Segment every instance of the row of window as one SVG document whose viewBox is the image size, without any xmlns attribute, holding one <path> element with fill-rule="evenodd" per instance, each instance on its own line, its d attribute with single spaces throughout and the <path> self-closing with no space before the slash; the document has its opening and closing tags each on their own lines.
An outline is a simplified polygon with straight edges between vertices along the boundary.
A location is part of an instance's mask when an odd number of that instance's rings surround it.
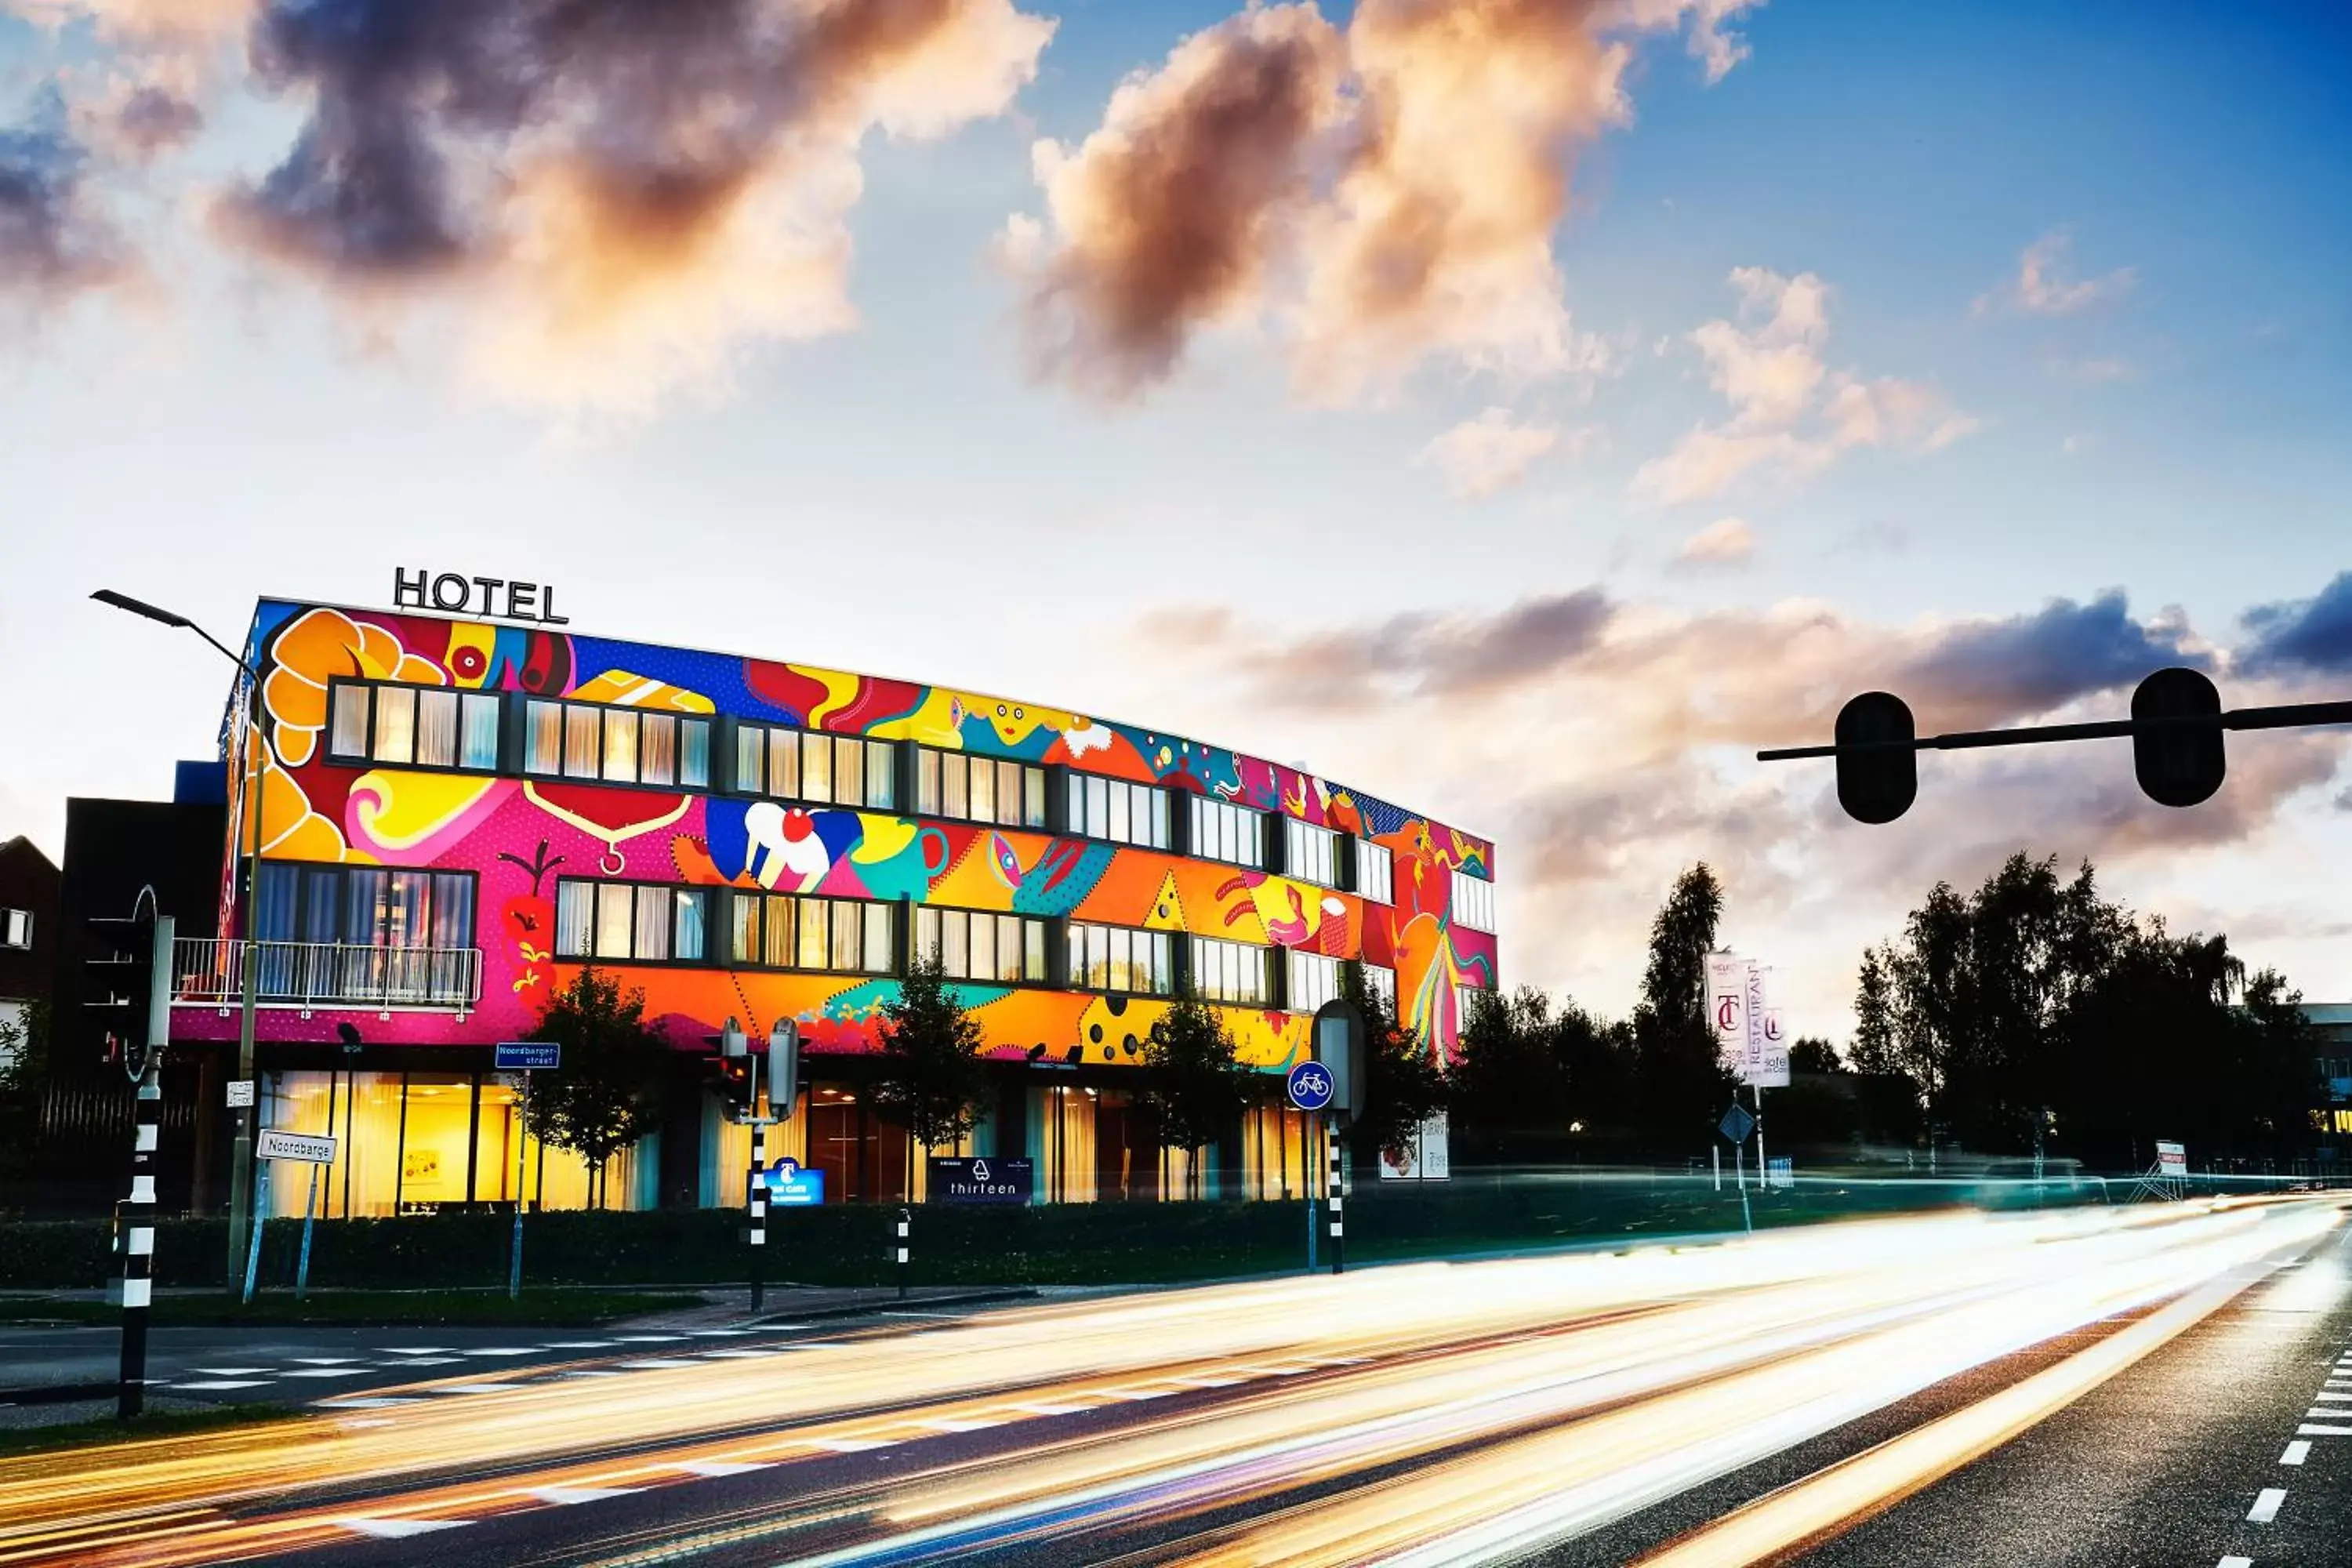
<svg viewBox="0 0 2352 1568">
<path fill-rule="evenodd" d="M 883 902 L 565 879 L 558 884 L 556 955 L 569 959 L 654 963 L 705 963 L 710 961 L 713 909 L 725 910 L 727 962 L 739 966 L 886 974 L 895 969 L 895 905 Z"/>
<path fill-rule="evenodd" d="M 895 750 L 890 742 L 742 722 L 735 728 L 736 788 L 742 793 L 866 809 L 890 810 L 896 806 Z"/>
<path fill-rule="evenodd" d="M 311 943 L 374 948 L 467 948 L 475 945 L 476 874 L 263 861 L 258 869 L 253 923 L 254 937 L 263 942 Z"/>
<path fill-rule="evenodd" d="M 522 770 L 541 776 L 688 788 L 710 787 L 712 719 L 537 698 L 525 700 Z M 334 760 L 495 772 L 499 766 L 500 700 L 496 693 L 339 681 L 333 684 L 328 754 Z M 734 728 L 733 789 L 745 793 L 870 810 L 893 810 L 898 805 L 893 742 L 740 722 Z M 916 761 L 916 812 L 924 816 L 1035 828 L 1046 826 L 1046 773 L 1035 765 L 919 747 Z M 1162 851 L 1173 845 L 1170 790 L 1074 772 L 1067 777 L 1067 833 Z M 1267 813 L 1195 795 L 1190 798 L 1191 854 L 1255 868 L 1265 866 Z M 1329 888 L 1342 881 L 1338 832 L 1284 817 L 1286 875 Z M 1355 891 L 1378 902 L 1393 902 L 1391 855 L 1385 847 L 1360 838 L 1355 842 Z M 1459 923 L 1493 931 L 1493 884 L 1456 871 L 1454 910 Z"/>
<path fill-rule="evenodd" d="M 919 747 L 917 753 L 917 811 L 921 816 L 1037 828 L 1046 826 L 1047 807 L 1045 773 L 1040 766 Z"/>
<path fill-rule="evenodd" d="M 938 957 L 947 977 L 985 983 L 1045 983 L 1047 979 L 1047 922 L 1029 917 L 920 906 L 915 911 L 918 951 Z"/>
</svg>

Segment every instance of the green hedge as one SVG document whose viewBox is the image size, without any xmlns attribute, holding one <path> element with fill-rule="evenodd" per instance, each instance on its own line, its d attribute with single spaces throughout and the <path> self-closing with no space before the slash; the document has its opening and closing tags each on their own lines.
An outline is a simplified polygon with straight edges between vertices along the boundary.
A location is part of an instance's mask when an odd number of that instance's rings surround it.
<svg viewBox="0 0 2352 1568">
<path fill-rule="evenodd" d="M 1300 1202 L 1193 1202 L 1000 1207 L 919 1206 L 913 1210 L 910 1280 L 919 1285 L 1149 1284 L 1289 1268 L 1303 1265 L 1309 1221 Z M 1347 1205 L 1349 1258 L 1374 1261 L 1594 1240 L 1727 1231 L 1742 1224 L 1738 1193 L 1700 1178 L 1483 1174 L 1402 1191 L 1367 1183 Z M 525 1281 L 544 1285 L 722 1284 L 742 1280 L 748 1261 L 740 1212 L 667 1210 L 641 1213 L 551 1213 L 526 1219 Z M 317 1288 L 438 1289 L 504 1285 L 512 1219 L 496 1214 L 318 1222 L 310 1277 Z M 874 1205 L 772 1211 L 765 1267 L 772 1280 L 843 1286 L 890 1284 L 897 1206 Z M 0 1223 L 0 1289 L 100 1288 L 116 1271 L 106 1220 Z M 1790 1191 L 1751 1194 L 1758 1225 L 1786 1225 L 1984 1200 L 1969 1184 L 1834 1183 L 1815 1178 Z M 155 1276 L 164 1287 L 226 1285 L 226 1220 L 168 1219 L 158 1226 Z M 265 1289 L 292 1280 L 301 1222 L 273 1219 L 266 1226 L 258 1277 Z"/>
</svg>

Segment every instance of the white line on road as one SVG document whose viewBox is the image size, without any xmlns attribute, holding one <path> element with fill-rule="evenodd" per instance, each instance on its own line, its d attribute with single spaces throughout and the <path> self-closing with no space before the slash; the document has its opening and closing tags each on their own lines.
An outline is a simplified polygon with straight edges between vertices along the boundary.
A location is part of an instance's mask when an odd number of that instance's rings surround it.
<svg viewBox="0 0 2352 1568">
<path fill-rule="evenodd" d="M 2252 1568 L 2252 1559 L 2243 1556 L 2233 1555 L 2224 1557 L 2219 1561 L 2218 1568 Z"/>
<path fill-rule="evenodd" d="M 1064 1405 L 1045 1404 L 1015 1404 L 1006 1408 L 1029 1414 L 1054 1416 L 1083 1413 L 1092 1407 Z"/>
<path fill-rule="evenodd" d="M 371 1369 L 363 1366 L 347 1367 L 317 1367 L 294 1370 L 284 1373 L 283 1376 L 294 1378 L 331 1378 L 363 1374 Z"/>
<path fill-rule="evenodd" d="M 2282 1455 L 2279 1463 L 2285 1466 L 2303 1466 L 2305 1462 L 2312 1446 L 2308 1440 L 2298 1439 L 2288 1444 Z"/>
<path fill-rule="evenodd" d="M 400 1355 L 442 1355 L 449 1353 L 455 1347 L 391 1347 L 381 1352 Z"/>
<path fill-rule="evenodd" d="M 332 1366 L 349 1364 L 362 1359 L 356 1357 L 325 1356 L 327 1357 L 305 1356 L 289 1358 L 298 1364 L 326 1366 Z"/>
<path fill-rule="evenodd" d="M 463 1359 L 457 1356 L 423 1356 L 398 1363 L 383 1364 L 389 1370 L 404 1370 L 408 1368 L 457 1364 Z"/>
<path fill-rule="evenodd" d="M 856 1453 L 893 1446 L 896 1440 L 879 1439 L 840 1438 L 825 1440 L 811 1440 L 812 1447 L 838 1453 Z"/>
<path fill-rule="evenodd" d="M 539 1353 L 541 1347 L 533 1346 L 520 1347 L 479 1347 L 467 1349 L 463 1352 L 467 1355 L 498 1357 L 526 1355 Z"/>
<path fill-rule="evenodd" d="M 552 1342 L 543 1345 L 543 1349 L 563 1350 L 609 1348 L 618 1342 L 609 1340 L 578 1342 Z"/>
<path fill-rule="evenodd" d="M 522 1494 L 559 1506 L 568 1506 L 596 1501 L 632 1494 L 644 1489 L 638 1488 L 591 1487 L 582 1486 L 551 1486 L 542 1488 L 524 1489 Z"/>
<path fill-rule="evenodd" d="M 226 1379 L 221 1380 L 184 1382 L 173 1385 L 180 1390 L 224 1391 L 263 1386 L 270 1380 L 265 1379 L 250 1380 Z"/>
<path fill-rule="evenodd" d="M 623 1361 L 615 1363 L 618 1367 L 629 1370 L 657 1370 L 701 1365 L 701 1362 L 696 1359 L 677 1357 Z"/>
<path fill-rule="evenodd" d="M 493 1383 L 446 1384 L 428 1386 L 427 1392 L 436 1394 L 491 1394 L 510 1391 L 524 1385 L 508 1382 Z"/>
<path fill-rule="evenodd" d="M 2352 1436 L 2352 1426 L 2319 1425 L 2307 1422 L 2298 1426 L 2296 1430 L 2299 1436 Z"/>
<path fill-rule="evenodd" d="M 236 1377 L 271 1372 L 272 1369 L 266 1367 L 193 1367 L 188 1370 L 212 1376 Z"/>
<path fill-rule="evenodd" d="M 687 1337 L 681 1334 L 656 1334 L 615 1335 L 616 1342 L 632 1343 L 645 1343 L 673 1342 Z"/>
<path fill-rule="evenodd" d="M 2274 1521 L 2287 1495 L 2284 1489 L 2269 1488 L 2262 1489 L 2246 1517 L 2247 1521 L 2266 1524 Z"/>
<path fill-rule="evenodd" d="M 1005 1423 L 992 1420 L 944 1419 L 919 1420 L 913 1425 L 922 1428 L 948 1433 L 965 1433 L 1000 1426 Z"/>
<path fill-rule="evenodd" d="M 471 1521 L 452 1520 L 448 1521 L 347 1517 L 334 1520 L 333 1523 L 357 1533 L 382 1539 L 401 1539 L 462 1526 Z"/>
<path fill-rule="evenodd" d="M 712 1478 L 721 1478 L 751 1473 L 774 1468 L 773 1462 L 758 1462 L 709 1460 L 681 1463 L 675 1468 L 692 1474 Z"/>
</svg>

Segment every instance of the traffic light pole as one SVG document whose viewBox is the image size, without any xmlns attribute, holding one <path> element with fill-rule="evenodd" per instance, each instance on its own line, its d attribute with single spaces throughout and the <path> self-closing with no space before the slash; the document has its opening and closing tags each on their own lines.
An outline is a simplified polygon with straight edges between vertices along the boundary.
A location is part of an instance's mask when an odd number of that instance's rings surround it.
<svg viewBox="0 0 2352 1568">
<path fill-rule="evenodd" d="M 2352 724 L 2352 700 L 2242 709 L 2214 715 L 2162 717 L 1957 732 L 1903 740 L 1881 740 L 1758 751 L 1757 761 L 1773 762 L 1933 750 L 1958 750 L 2084 740 L 2123 738 L 2165 731 L 2218 728 L 2232 731 Z"/>
<path fill-rule="evenodd" d="M 239 658 L 247 681 L 247 748 L 242 763 L 239 823 L 243 867 L 239 922 L 241 975 L 237 1081 L 250 1084 L 255 1079 L 258 964 L 253 939 L 254 915 L 257 908 L 257 851 L 262 789 L 254 773 L 254 748 L 263 743 L 259 717 L 259 679 Z M 236 1292 L 240 1263 L 247 1251 L 247 1228 L 251 1222 L 254 1168 L 254 1126 L 257 1107 L 257 1091 L 236 1109 L 233 1139 L 226 1275 L 229 1290 Z"/>
<path fill-rule="evenodd" d="M 773 1118 L 755 1112 L 751 1121 L 751 1136 L 748 1194 L 751 1310 L 757 1314 L 763 1307 L 763 1264 L 766 1238 L 767 1191 L 764 1178 L 766 1130 Z"/>
<path fill-rule="evenodd" d="M 160 1122 L 160 1053 L 151 1053 L 137 1089 L 131 1184 L 129 1197 L 123 1206 L 124 1245 L 121 1339 L 118 1389 L 118 1417 L 127 1421 L 142 1413 L 152 1268 L 156 1200 L 155 1161 Z"/>
</svg>

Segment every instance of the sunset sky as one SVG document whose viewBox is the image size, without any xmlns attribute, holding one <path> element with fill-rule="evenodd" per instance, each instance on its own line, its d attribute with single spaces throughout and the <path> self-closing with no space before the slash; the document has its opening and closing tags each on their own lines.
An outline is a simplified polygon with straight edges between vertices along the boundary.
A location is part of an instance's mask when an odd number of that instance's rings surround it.
<svg viewBox="0 0 2352 1568">
<path fill-rule="evenodd" d="M 102 584 L 174 606 L 228 639 L 263 593 L 383 605 L 395 566 L 553 581 L 580 629 L 936 680 L 1176 729 L 1317 771 L 1497 838 L 1504 976 L 1627 1007 L 1649 916 L 1676 870 L 1704 858 L 1726 879 L 1728 941 L 1778 966 L 1798 1028 L 1843 1037 L 1855 961 L 1939 876 L 1973 884 L 2012 848 L 2098 860 L 2113 893 L 2280 966 L 2314 998 L 2352 997 L 2352 789 L 2342 733 L 2234 737 L 2222 795 L 2189 813 L 2145 803 L 2117 743 L 1923 759 L 1920 806 L 1884 829 L 1841 818 L 1826 765 L 1757 766 L 1754 748 L 1824 739 L 1840 701 L 1874 686 L 1906 695 L 1927 730 L 2121 713 L 2138 678 L 2168 662 L 2208 668 L 2233 704 L 2352 694 L 2352 20 L 2336 5 L 1888 5 L 1876 0 L 1393 0 L 1249 6 L 1150 0 L 0 0 L 0 658 L 13 673 L 0 824 L 58 852 L 68 795 L 163 795 L 173 759 L 210 753 L 227 668 L 202 645 L 88 603 Z"/>
</svg>

